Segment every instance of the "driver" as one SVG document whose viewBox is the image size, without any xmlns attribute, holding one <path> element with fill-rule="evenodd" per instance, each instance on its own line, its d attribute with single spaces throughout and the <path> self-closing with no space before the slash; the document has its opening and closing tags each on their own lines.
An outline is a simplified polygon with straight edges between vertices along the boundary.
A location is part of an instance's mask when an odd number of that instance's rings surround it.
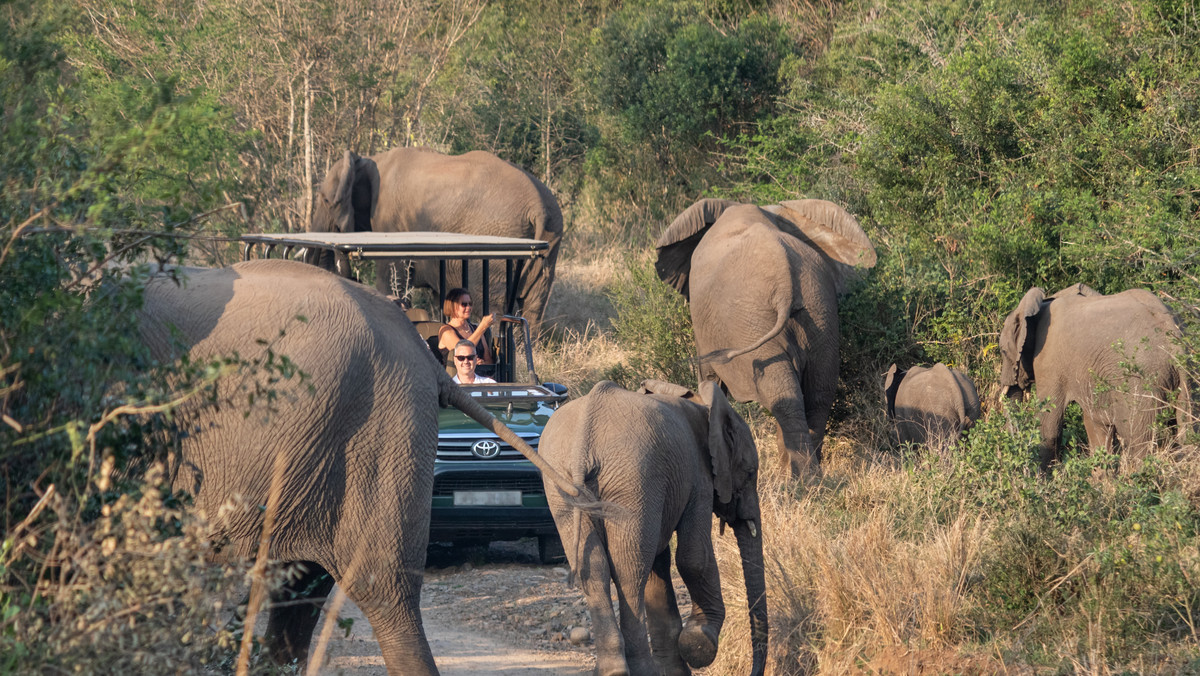
<svg viewBox="0 0 1200 676">
<path fill-rule="evenodd" d="M 476 374 L 475 370 L 478 360 L 475 344 L 469 340 L 459 340 L 454 349 L 454 358 L 456 373 L 452 381 L 461 384 L 476 384 L 495 383 L 496 381 L 488 377 Z"/>
</svg>

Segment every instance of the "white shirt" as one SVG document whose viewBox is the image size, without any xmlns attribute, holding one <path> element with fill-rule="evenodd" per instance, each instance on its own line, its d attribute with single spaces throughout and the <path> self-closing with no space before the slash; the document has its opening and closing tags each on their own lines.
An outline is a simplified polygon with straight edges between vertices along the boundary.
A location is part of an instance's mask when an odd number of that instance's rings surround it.
<svg viewBox="0 0 1200 676">
<path fill-rule="evenodd" d="M 474 382 L 468 384 L 479 384 L 496 383 L 497 381 L 488 377 L 477 374 L 476 373 Z M 462 384 L 457 374 L 453 376 L 453 382 L 460 384 Z"/>
</svg>

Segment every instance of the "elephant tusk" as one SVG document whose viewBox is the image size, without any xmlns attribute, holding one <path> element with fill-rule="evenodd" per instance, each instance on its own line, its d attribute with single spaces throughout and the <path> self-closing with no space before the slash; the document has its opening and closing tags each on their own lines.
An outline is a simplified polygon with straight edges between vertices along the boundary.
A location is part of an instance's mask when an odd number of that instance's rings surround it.
<svg viewBox="0 0 1200 676">
<path fill-rule="evenodd" d="M 756 522 L 752 520 L 748 521 L 748 526 L 751 536 L 757 538 L 758 536 L 758 530 Z"/>
</svg>

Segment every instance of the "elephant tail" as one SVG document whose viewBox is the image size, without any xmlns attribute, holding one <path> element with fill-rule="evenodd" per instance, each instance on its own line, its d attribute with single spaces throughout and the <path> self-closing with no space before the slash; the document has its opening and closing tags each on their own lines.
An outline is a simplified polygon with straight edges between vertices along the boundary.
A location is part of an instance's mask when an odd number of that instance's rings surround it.
<svg viewBox="0 0 1200 676">
<path fill-rule="evenodd" d="M 544 477 L 548 479 L 562 492 L 570 506 L 579 510 L 597 514 L 605 512 L 604 506 L 585 486 L 573 484 L 513 431 L 490 414 L 486 409 L 450 380 L 443 371 L 439 376 L 440 403 L 444 406 L 451 406 L 461 411 L 516 449 L 539 469 Z"/>
<path fill-rule="evenodd" d="M 730 349 L 726 351 L 716 350 L 701 356 L 701 362 L 723 364 L 735 358 L 753 351 L 757 349 L 780 334 L 784 328 L 793 311 L 791 307 L 790 298 L 787 303 L 779 303 L 776 308 L 777 318 L 774 326 L 754 343 L 747 347 L 739 349 Z"/>
</svg>

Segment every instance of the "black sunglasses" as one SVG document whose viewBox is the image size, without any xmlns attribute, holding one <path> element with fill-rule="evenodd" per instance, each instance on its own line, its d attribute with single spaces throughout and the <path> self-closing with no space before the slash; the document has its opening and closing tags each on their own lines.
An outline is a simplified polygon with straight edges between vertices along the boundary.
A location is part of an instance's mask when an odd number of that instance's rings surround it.
<svg viewBox="0 0 1200 676">
<path fill-rule="evenodd" d="M 455 359 L 459 361 L 464 361 L 473 360 L 477 359 L 477 355 L 455 355 Z"/>
<path fill-rule="evenodd" d="M 463 307 L 470 307 L 474 304 L 470 301 L 466 301 L 464 302 L 459 302 L 459 305 Z"/>
</svg>

